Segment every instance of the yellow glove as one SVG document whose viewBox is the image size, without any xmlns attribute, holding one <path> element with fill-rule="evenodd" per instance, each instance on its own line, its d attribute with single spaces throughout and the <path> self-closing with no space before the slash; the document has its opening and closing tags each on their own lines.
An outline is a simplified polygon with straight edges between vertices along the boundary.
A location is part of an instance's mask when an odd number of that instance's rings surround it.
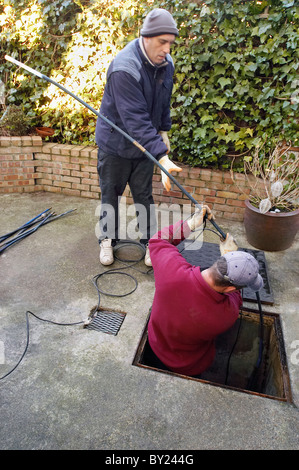
<svg viewBox="0 0 299 470">
<path fill-rule="evenodd" d="M 239 248 L 238 247 L 233 237 L 228 233 L 225 240 L 221 239 L 219 244 L 220 246 L 220 250 L 221 256 L 231 251 L 235 251 Z"/>
<path fill-rule="evenodd" d="M 169 159 L 167 155 L 164 155 L 159 161 L 160 164 L 170 173 L 173 171 L 177 171 L 179 172 L 183 170 L 176 165 Z M 170 178 L 161 170 L 162 179 L 162 183 L 167 192 L 171 189 Z"/>
<path fill-rule="evenodd" d="M 207 217 L 209 220 L 214 219 L 214 215 L 212 213 L 210 208 L 206 205 L 202 206 L 201 210 L 197 210 L 193 216 L 188 220 L 187 219 L 187 224 L 188 224 L 191 231 L 195 231 L 194 230 L 202 225 L 205 216 L 207 213 Z"/>
<path fill-rule="evenodd" d="M 169 152 L 170 150 L 170 143 L 167 132 L 165 131 L 160 131 L 159 134 L 161 135 L 162 139 L 166 146 Z"/>
</svg>

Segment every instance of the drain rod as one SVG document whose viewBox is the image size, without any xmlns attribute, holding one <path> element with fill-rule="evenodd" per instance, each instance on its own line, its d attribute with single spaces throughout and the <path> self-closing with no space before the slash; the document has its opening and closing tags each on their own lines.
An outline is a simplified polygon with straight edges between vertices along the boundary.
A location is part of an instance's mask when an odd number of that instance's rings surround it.
<svg viewBox="0 0 299 470">
<path fill-rule="evenodd" d="M 138 148 L 164 172 L 171 180 L 188 198 L 195 206 L 197 208 L 201 211 L 201 206 L 185 189 L 152 155 L 139 143 L 124 131 L 117 126 L 111 121 L 77 96 L 63 86 L 52 79 L 34 69 L 7 55 L 5 55 L 5 59 L 10 62 L 26 70 L 30 73 L 53 84 L 72 97 L 78 101 L 87 108 L 124 136 L 126 138 L 134 145 Z M 214 220 L 215 219 L 211 219 L 210 221 L 214 227 L 225 241 L 226 235 Z"/>
<path fill-rule="evenodd" d="M 256 296 L 258 304 L 260 319 L 260 329 L 259 348 L 259 352 L 257 361 L 252 373 L 248 381 L 248 387 L 249 391 L 254 389 L 258 371 L 262 363 L 263 352 L 264 346 L 264 330 L 263 319 L 263 315 L 260 297 L 259 293 L 257 290 L 256 295 Z"/>
</svg>

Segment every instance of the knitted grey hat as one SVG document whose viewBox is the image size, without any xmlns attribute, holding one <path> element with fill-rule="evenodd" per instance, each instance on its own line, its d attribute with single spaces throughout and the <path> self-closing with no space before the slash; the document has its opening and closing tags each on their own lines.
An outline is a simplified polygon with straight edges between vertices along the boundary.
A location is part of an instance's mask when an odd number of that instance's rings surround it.
<svg viewBox="0 0 299 470">
<path fill-rule="evenodd" d="M 143 24 L 143 27 L 140 32 L 141 36 L 150 37 L 158 36 L 165 34 L 172 34 L 178 37 L 178 30 L 175 22 L 171 14 L 167 10 L 156 8 L 151 11 L 146 17 Z"/>
<path fill-rule="evenodd" d="M 233 285 L 240 286 L 248 287 L 254 291 L 259 291 L 263 286 L 263 280 L 259 272 L 259 265 L 256 259 L 250 254 L 246 252 L 237 250 L 239 251 L 232 251 L 225 254 L 224 257 L 227 262 L 227 274 L 223 277 L 230 281 Z"/>
</svg>

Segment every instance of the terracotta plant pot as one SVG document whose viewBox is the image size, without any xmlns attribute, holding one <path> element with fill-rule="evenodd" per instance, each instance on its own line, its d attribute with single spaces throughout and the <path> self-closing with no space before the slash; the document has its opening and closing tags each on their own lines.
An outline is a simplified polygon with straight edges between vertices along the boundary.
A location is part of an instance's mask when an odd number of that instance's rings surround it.
<svg viewBox="0 0 299 470">
<path fill-rule="evenodd" d="M 55 132 L 54 129 L 46 127 L 37 127 L 36 130 L 38 134 L 42 137 L 52 136 L 54 133 Z"/>
<path fill-rule="evenodd" d="M 270 213 L 270 212 L 263 214 L 247 200 L 245 202 L 244 223 L 247 239 L 250 244 L 256 248 L 265 251 L 281 251 L 285 250 L 291 246 L 299 229 L 299 209 L 290 212 Z"/>
</svg>

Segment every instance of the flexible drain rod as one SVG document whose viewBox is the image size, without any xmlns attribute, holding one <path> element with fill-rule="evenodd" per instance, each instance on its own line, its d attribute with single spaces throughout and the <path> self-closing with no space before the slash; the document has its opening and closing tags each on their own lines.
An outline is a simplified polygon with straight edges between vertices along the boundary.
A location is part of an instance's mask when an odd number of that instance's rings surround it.
<svg viewBox="0 0 299 470">
<path fill-rule="evenodd" d="M 258 358 L 256 364 L 250 377 L 248 381 L 248 386 L 247 384 L 249 390 L 254 390 L 255 384 L 257 378 L 257 374 L 262 363 L 264 346 L 264 327 L 263 314 L 260 297 L 258 290 L 256 293 L 256 297 L 258 305 L 260 318 L 260 324 L 259 345 L 259 349 Z"/>
<path fill-rule="evenodd" d="M 197 208 L 201 211 L 201 206 L 185 189 L 154 157 L 144 147 L 116 125 L 106 117 L 97 111 L 92 107 L 70 91 L 52 79 L 34 69 L 7 55 L 5 55 L 5 59 L 10 62 L 26 70 L 30 73 L 53 84 L 72 97 L 78 101 L 87 108 L 124 136 L 126 138 L 134 145 L 138 148 L 164 172 L 170 179 L 189 199 L 195 206 Z M 215 228 L 220 234 L 223 239 L 225 239 L 226 235 L 218 225 L 213 218 L 210 221 Z"/>
<path fill-rule="evenodd" d="M 36 231 L 42 226 L 51 222 L 72 212 L 77 209 L 73 209 L 58 215 L 54 212 L 49 212 L 51 209 L 47 209 L 40 214 L 18 228 L 0 237 L 0 255 L 8 248 L 14 244 L 17 243 L 30 235 Z"/>
</svg>

